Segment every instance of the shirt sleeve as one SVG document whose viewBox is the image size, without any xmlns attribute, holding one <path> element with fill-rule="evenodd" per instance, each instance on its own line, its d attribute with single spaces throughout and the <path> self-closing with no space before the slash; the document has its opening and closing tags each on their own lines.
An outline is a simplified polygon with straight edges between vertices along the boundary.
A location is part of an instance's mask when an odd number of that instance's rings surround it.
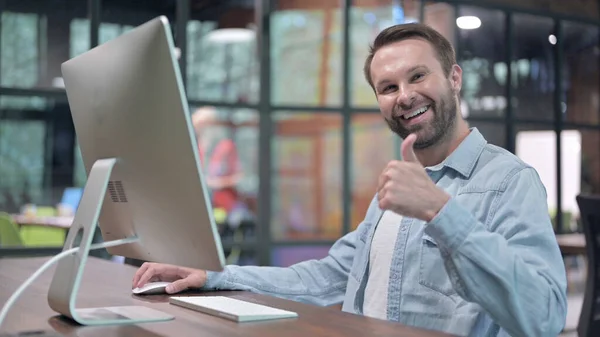
<svg viewBox="0 0 600 337">
<path fill-rule="evenodd" d="M 350 272 L 358 245 L 362 242 L 359 235 L 370 227 L 378 208 L 376 199 L 373 199 L 364 220 L 355 231 L 350 232 L 334 243 L 326 257 L 322 259 L 305 261 L 286 267 L 250 266 L 238 266 L 234 265 L 226 266 L 223 272 L 207 272 L 207 281 L 203 289 L 208 290 L 243 290 L 266 294 L 301 302 L 324 306 L 336 304 L 343 302 Z"/>
<path fill-rule="evenodd" d="M 354 255 L 356 234 L 351 232 L 336 242 L 330 250 L 328 256 L 322 259 L 304 261 L 289 267 L 247 266 L 228 265 L 223 272 L 207 272 L 207 282 L 202 289 L 209 290 L 242 290 L 275 296 L 301 302 L 324 306 L 341 303 L 344 297 L 348 276 Z"/>
<path fill-rule="evenodd" d="M 505 180 L 505 186 L 498 191 L 491 209 L 490 222 L 487 226 L 481 223 L 455 200 L 451 199 L 431 222 L 426 225 L 425 232 L 435 240 L 445 261 L 445 266 L 456 291 L 466 300 L 479 304 L 494 320 L 497 324 L 512 336 L 557 336 L 563 328 L 566 320 L 566 274 L 563 260 L 553 230 L 547 207 L 545 190 L 535 169 L 523 167 Z"/>
</svg>

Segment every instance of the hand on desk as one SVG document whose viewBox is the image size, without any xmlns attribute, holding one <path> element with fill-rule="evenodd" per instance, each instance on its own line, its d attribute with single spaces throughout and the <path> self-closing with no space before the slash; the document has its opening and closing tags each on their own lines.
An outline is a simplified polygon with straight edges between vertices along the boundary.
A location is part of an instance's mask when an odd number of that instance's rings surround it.
<svg viewBox="0 0 600 337">
<path fill-rule="evenodd" d="M 200 288 L 206 283 L 206 271 L 202 270 L 182 267 L 173 265 L 153 263 L 146 262 L 138 269 L 133 279 L 132 288 L 140 287 L 144 286 L 147 282 L 153 282 L 158 281 L 173 282 L 164 289 L 169 294 L 173 294 L 192 288 Z"/>
</svg>

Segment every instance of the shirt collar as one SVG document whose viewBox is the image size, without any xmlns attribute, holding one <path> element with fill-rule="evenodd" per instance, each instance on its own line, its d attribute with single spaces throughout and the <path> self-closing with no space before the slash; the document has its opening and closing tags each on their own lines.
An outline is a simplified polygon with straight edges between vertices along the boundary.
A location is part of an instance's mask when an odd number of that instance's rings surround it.
<svg viewBox="0 0 600 337">
<path fill-rule="evenodd" d="M 437 165 L 426 168 L 431 171 L 439 171 L 444 167 L 448 167 L 456 171 L 466 178 L 468 178 L 472 172 L 484 148 L 487 144 L 486 140 L 476 127 L 472 127 L 469 134 L 449 156 L 444 161 Z"/>
</svg>

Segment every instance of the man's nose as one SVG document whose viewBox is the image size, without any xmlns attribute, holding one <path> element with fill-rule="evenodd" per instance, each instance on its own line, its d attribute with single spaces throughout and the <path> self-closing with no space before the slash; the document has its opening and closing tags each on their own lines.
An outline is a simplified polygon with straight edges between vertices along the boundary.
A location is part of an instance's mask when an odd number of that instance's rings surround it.
<svg viewBox="0 0 600 337">
<path fill-rule="evenodd" d="M 414 91 L 412 87 L 410 85 L 406 84 L 400 84 L 399 87 L 397 100 L 396 104 L 404 109 L 410 108 L 415 100 L 416 96 Z"/>
</svg>

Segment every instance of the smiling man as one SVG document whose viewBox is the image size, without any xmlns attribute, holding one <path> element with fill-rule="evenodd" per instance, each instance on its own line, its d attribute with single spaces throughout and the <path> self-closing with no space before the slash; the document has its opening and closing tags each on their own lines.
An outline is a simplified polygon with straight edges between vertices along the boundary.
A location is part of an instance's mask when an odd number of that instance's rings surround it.
<svg viewBox="0 0 600 337">
<path fill-rule="evenodd" d="M 454 51 L 450 43 L 436 31 L 421 23 L 392 26 L 381 32 L 375 40 L 365 64 L 365 77 L 373 88 L 382 114 L 392 131 L 402 138 L 402 161 L 391 161 L 381 174 L 376 194 L 363 221 L 356 230 L 338 240 L 324 259 L 301 262 L 288 268 L 244 266 L 228 266 L 221 274 L 169 265 L 146 263 L 136 272 L 133 287 L 155 280 L 173 281 L 166 291 L 174 293 L 190 288 L 247 290 L 320 305 L 342 304 L 345 311 L 463 336 L 557 336 L 564 326 L 566 315 L 566 275 L 547 209 L 545 190 L 535 170 L 507 151 L 489 144 L 476 128 L 470 128 L 460 114 L 459 101 L 463 70 L 456 64 Z"/>
</svg>

